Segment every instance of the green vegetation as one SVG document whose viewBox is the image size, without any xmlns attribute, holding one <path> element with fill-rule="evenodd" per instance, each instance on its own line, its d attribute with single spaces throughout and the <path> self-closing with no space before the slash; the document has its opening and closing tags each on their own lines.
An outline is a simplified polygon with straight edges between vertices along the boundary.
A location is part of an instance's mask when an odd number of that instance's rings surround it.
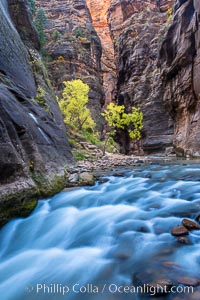
<svg viewBox="0 0 200 300">
<path fill-rule="evenodd" d="M 93 132 L 94 129 L 96 125 L 94 121 L 91 116 L 90 110 L 87 108 L 88 100 L 89 87 L 88 85 L 83 83 L 79 78 L 78 80 L 66 81 L 64 83 L 65 87 L 62 94 L 62 98 L 59 102 L 58 100 L 59 106 L 64 117 L 64 121 L 66 125 L 68 125 L 72 126 L 78 130 L 80 131 L 83 130 L 89 130 Z"/>
<path fill-rule="evenodd" d="M 91 41 L 85 37 L 79 37 L 79 41 L 80 40 L 82 44 L 91 44 Z"/>
<path fill-rule="evenodd" d="M 167 19 L 167 24 L 171 23 L 173 15 L 173 11 L 172 8 L 169 8 L 167 11 L 168 18 Z"/>
<path fill-rule="evenodd" d="M 75 149 L 72 149 L 72 153 L 74 158 L 75 158 L 76 161 L 82 161 L 86 159 L 86 156 L 81 152 Z"/>
<path fill-rule="evenodd" d="M 62 35 L 58 30 L 54 30 L 51 35 L 52 40 L 55 42 L 60 38 L 62 37 Z"/>
<path fill-rule="evenodd" d="M 81 28 L 80 27 L 76 29 L 75 34 L 76 38 L 80 37 L 84 37 L 83 33 Z"/>
<path fill-rule="evenodd" d="M 38 86 L 36 97 L 35 97 L 37 101 L 38 104 L 42 107 L 48 112 L 49 112 L 49 106 L 48 106 L 45 98 L 46 94 L 46 92 L 43 88 L 39 87 Z"/>
<path fill-rule="evenodd" d="M 106 131 L 107 139 L 106 137 L 103 153 L 105 154 L 106 147 L 109 140 L 111 138 L 115 136 L 118 128 L 119 129 L 128 130 L 129 136 L 132 139 L 140 139 L 141 137 L 141 131 L 143 127 L 142 123 L 143 119 L 143 115 L 138 108 L 134 107 L 132 107 L 132 111 L 131 113 L 127 113 L 126 114 L 124 105 L 120 106 L 115 105 L 114 103 L 110 103 L 102 114 L 106 121 L 108 126 Z"/>
<path fill-rule="evenodd" d="M 47 23 L 47 17 L 44 8 L 39 8 L 36 12 L 35 18 L 34 22 L 38 32 L 39 36 L 39 38 L 41 46 L 42 47 L 46 44 L 47 40 L 47 36 L 44 31 L 44 29 Z"/>
<path fill-rule="evenodd" d="M 46 92 L 40 87 L 38 87 L 36 97 L 37 101 L 40 106 L 44 106 L 45 105 L 45 101 L 44 96 L 45 98 Z"/>
<path fill-rule="evenodd" d="M 51 178 L 50 179 L 44 176 L 44 174 L 42 174 L 39 172 L 32 172 L 31 176 L 32 178 L 35 182 L 37 186 L 37 192 L 38 196 L 43 197 L 48 197 L 54 195 L 59 192 L 64 188 L 66 180 L 65 176 L 61 175 L 55 175 Z"/>
<path fill-rule="evenodd" d="M 96 125 L 93 119 L 92 119 L 90 110 L 87 108 L 88 100 L 89 86 L 79 79 L 65 82 L 64 83 L 65 86 L 62 95 L 62 99 L 58 99 L 58 103 L 62 113 L 67 128 L 68 134 L 71 138 L 69 140 L 70 145 L 72 149 L 73 154 L 76 160 L 83 160 L 87 158 L 93 159 L 94 157 L 90 152 L 84 145 L 86 143 L 94 144 L 101 154 L 102 155 L 101 150 L 105 152 L 104 141 L 101 141 L 99 134 L 95 129 Z M 112 134 L 109 134 L 109 136 L 106 140 L 106 144 L 108 152 L 113 152 L 114 150 L 118 152 L 117 145 L 112 137 Z M 106 116 L 106 111 L 104 113 Z M 126 120 L 127 124 L 129 122 Z M 128 117 L 130 114 L 126 116 Z"/>
<path fill-rule="evenodd" d="M 28 0 L 29 5 L 31 10 L 32 15 L 35 16 L 36 11 L 36 7 L 35 0 Z"/>
<path fill-rule="evenodd" d="M 102 154 L 104 146 L 104 141 L 101 141 L 98 132 L 93 132 L 83 131 L 79 132 L 75 129 L 69 126 L 67 126 L 67 130 L 69 138 L 68 140 L 71 147 L 74 158 L 78 161 L 88 159 L 92 160 L 96 160 L 97 158 L 102 156 Z M 107 144 L 106 150 L 111 153 L 115 152 L 116 153 L 120 152 L 119 151 L 119 147 L 117 143 L 111 138 L 110 138 Z M 98 153 L 96 154 L 92 154 L 93 150 L 86 149 L 88 148 L 83 145 L 87 145 L 91 146 L 92 145 L 98 149 Z"/>
</svg>

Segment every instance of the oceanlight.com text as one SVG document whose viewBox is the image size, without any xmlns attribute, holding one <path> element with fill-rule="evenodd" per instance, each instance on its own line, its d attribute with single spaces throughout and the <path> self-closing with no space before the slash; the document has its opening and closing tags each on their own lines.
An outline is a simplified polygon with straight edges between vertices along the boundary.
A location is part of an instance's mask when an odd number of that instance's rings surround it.
<svg viewBox="0 0 200 300">
<path fill-rule="evenodd" d="M 50 284 L 39 283 L 35 285 L 30 285 L 25 288 L 28 293 L 45 294 L 55 294 L 64 296 L 70 293 L 81 294 L 101 294 L 105 293 L 116 294 L 149 294 L 153 296 L 159 293 L 160 294 L 193 294 L 194 290 L 193 286 L 181 286 L 183 285 L 177 286 L 161 285 L 157 284 L 153 285 L 145 284 L 140 286 L 118 285 L 114 283 L 109 284 L 105 284 L 98 286 L 99 285 L 90 284 L 82 285 L 78 283 L 71 285 L 54 283 Z"/>
</svg>

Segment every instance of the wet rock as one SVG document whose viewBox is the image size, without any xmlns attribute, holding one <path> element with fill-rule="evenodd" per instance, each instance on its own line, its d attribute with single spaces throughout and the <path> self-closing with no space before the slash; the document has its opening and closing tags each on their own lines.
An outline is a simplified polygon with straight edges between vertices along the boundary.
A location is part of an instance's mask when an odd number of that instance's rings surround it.
<svg viewBox="0 0 200 300">
<path fill-rule="evenodd" d="M 180 225 L 180 226 L 175 227 L 171 230 L 171 234 L 174 236 L 183 236 L 188 234 L 188 231 L 184 226 Z"/>
<path fill-rule="evenodd" d="M 187 219 L 183 219 L 182 221 L 182 225 L 189 230 L 200 230 L 200 226 L 195 222 L 191 220 Z"/>
<path fill-rule="evenodd" d="M 149 228 L 144 226 L 138 228 L 138 232 L 141 232 L 146 233 L 150 232 Z"/>
<path fill-rule="evenodd" d="M 152 178 L 152 174 L 148 173 L 150 174 L 147 174 L 146 173 L 145 178 Z"/>
<path fill-rule="evenodd" d="M 190 286 L 196 286 L 200 285 L 200 279 L 189 277 L 180 277 L 182 278 L 178 278 L 177 281 L 179 283 Z"/>
<path fill-rule="evenodd" d="M 181 266 L 173 262 L 169 261 L 165 261 L 164 263 L 163 261 L 163 266 L 173 268 L 180 268 Z"/>
<path fill-rule="evenodd" d="M 79 181 L 81 185 L 93 185 L 95 181 L 94 177 L 91 173 L 87 172 L 84 172 L 80 174 L 79 177 Z"/>
<path fill-rule="evenodd" d="M 75 174 L 71 174 L 68 178 L 68 182 L 74 184 L 78 183 L 79 179 L 79 177 L 78 173 L 73 173 Z"/>
<path fill-rule="evenodd" d="M 181 244 L 189 245 L 192 244 L 191 240 L 189 238 L 185 236 L 179 236 L 181 237 L 177 237 L 177 241 Z"/>
<path fill-rule="evenodd" d="M 76 189 L 76 185 L 75 187 L 68 187 L 63 189 L 62 192 L 68 192 L 72 191 Z"/>
<path fill-rule="evenodd" d="M 138 164 L 143 163 L 144 163 L 144 160 L 135 160 L 134 162 Z"/>
<path fill-rule="evenodd" d="M 165 155 L 170 156 L 175 154 L 175 152 L 174 147 L 167 147 L 165 150 Z"/>
<path fill-rule="evenodd" d="M 159 280 L 153 283 L 148 284 L 148 285 L 150 288 L 151 293 L 153 291 L 157 296 L 161 295 L 163 296 L 169 293 L 173 285 L 173 284 L 170 280 L 162 279 L 164 280 Z"/>
<path fill-rule="evenodd" d="M 13 1 L 0 1 L 0 26 L 1 30 L 0 47 L 0 151 L 0 205 L 6 205 L 10 207 L 9 211 L 10 215 L 19 215 L 21 209 L 18 203 L 21 199 L 25 199 L 24 203 L 31 197 L 40 195 L 44 195 L 48 196 L 56 191 L 61 190 L 64 186 L 64 166 L 70 164 L 73 160 L 69 145 L 66 136 L 66 130 L 60 110 L 51 88 L 49 88 L 49 83 L 40 54 L 38 51 L 39 45 L 38 36 L 33 24 L 28 1 L 11 0 Z M 38 94 L 37 87 L 41 88 L 44 93 L 40 102 L 37 98 Z M 1 206 L 1 212 L 4 210 Z"/>
<path fill-rule="evenodd" d="M 108 182 L 110 180 L 107 178 L 100 178 L 99 177 L 98 182 L 102 184 Z"/>
<path fill-rule="evenodd" d="M 163 178 L 158 179 L 160 180 L 158 181 L 163 182 L 167 179 L 163 177 Z"/>
<path fill-rule="evenodd" d="M 196 221 L 200 223 L 200 214 L 196 216 L 195 219 Z"/>
<path fill-rule="evenodd" d="M 116 172 L 112 174 L 112 175 L 116 177 L 121 177 L 125 175 L 121 172 Z"/>
</svg>

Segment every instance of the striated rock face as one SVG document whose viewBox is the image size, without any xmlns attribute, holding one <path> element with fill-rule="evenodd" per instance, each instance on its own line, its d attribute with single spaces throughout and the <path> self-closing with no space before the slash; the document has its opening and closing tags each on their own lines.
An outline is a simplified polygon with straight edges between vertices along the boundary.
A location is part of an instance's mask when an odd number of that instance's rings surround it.
<svg viewBox="0 0 200 300">
<path fill-rule="evenodd" d="M 93 25 L 97 33 L 100 38 L 102 47 L 102 54 L 101 65 L 103 77 L 103 85 L 105 93 L 105 104 L 107 104 L 114 100 L 115 96 L 116 80 L 116 67 L 115 63 L 114 42 L 112 38 L 111 38 L 109 26 L 107 18 L 107 14 L 110 7 L 110 0 L 98 1 L 100 0 L 86 0 L 88 8 L 89 8 L 93 23 Z"/>
<path fill-rule="evenodd" d="M 173 123 L 163 103 L 163 89 L 160 77 L 160 70 L 157 66 L 158 49 L 162 43 L 163 36 L 167 30 L 167 23 L 168 16 L 166 12 L 172 5 L 172 0 L 107 0 L 103 1 L 97 0 L 51 1 L 43 0 L 37 2 L 38 6 L 44 7 L 49 20 L 46 31 L 49 39 L 47 50 L 49 68 L 54 87 L 61 91 L 63 87 L 63 81 L 78 78 L 89 84 L 91 89 L 89 106 L 100 131 L 103 127 L 103 122 L 100 114 L 104 101 L 105 94 L 105 105 L 114 99 L 120 104 L 125 104 L 127 111 L 134 105 L 140 107 L 144 115 L 144 129 L 142 142 L 131 144 L 126 133 L 120 131 L 118 138 L 121 144 L 121 150 L 125 153 L 132 153 L 136 150 L 143 150 L 147 153 L 163 151 L 172 144 Z M 56 40 L 52 40 L 52 34 L 56 28 L 62 36 Z"/>
<path fill-rule="evenodd" d="M 200 4 L 198 0 L 179 1 L 175 1 L 174 16 L 173 21 L 164 40 L 160 54 L 160 61 L 159 61 L 162 71 L 164 87 L 164 100 L 175 123 L 175 134 L 174 143 L 176 147 L 177 153 L 181 155 L 186 154 L 193 156 L 200 156 L 200 71 Z"/>
<path fill-rule="evenodd" d="M 39 45 L 37 35 L 32 23 L 27 2 L 23 0 L 9 0 L 0 2 L 0 26 L 1 30 L 0 49 L 0 158 L 0 224 L 6 221 L 9 217 L 19 213 L 23 205 L 29 203 L 29 197 L 37 196 L 40 191 L 44 195 L 50 193 L 57 188 L 56 184 L 62 185 L 59 179 L 55 176 L 60 174 L 63 182 L 64 174 L 63 167 L 72 160 L 72 157 L 67 140 L 62 117 L 55 99 L 49 86 L 49 81 L 45 74 L 45 70 L 40 58 L 40 56 L 36 49 Z M 44 96 L 37 91 L 38 87 L 43 88 Z M 19 17 L 18 11 L 20 11 L 20 20 Z M 29 39 L 31 36 L 31 43 Z"/>
<path fill-rule="evenodd" d="M 105 96 L 104 95 L 103 84 L 101 69 L 101 60 L 102 50 L 100 40 L 93 26 L 91 16 L 85 0 L 66 0 L 62 1 L 46 0 L 36 1 L 37 5 L 45 9 L 48 19 L 48 23 L 46 31 L 48 35 L 47 56 L 49 62 L 48 67 L 51 79 L 55 87 L 60 91 L 63 89 L 63 81 L 80 78 L 89 85 L 90 89 L 89 98 L 89 107 L 96 122 L 99 130 L 101 130 L 103 125 L 103 120 L 100 114 L 104 101 Z M 56 41 L 52 39 L 52 33 L 57 29 L 61 35 Z"/>
<path fill-rule="evenodd" d="M 119 134 L 119 139 L 121 143 L 121 148 L 122 152 L 129 153 L 141 148 L 147 153 L 164 151 L 166 147 L 171 145 L 173 132 L 173 123 L 163 103 L 163 89 L 160 77 L 160 71 L 157 65 L 158 50 L 162 42 L 163 36 L 167 30 L 167 9 L 171 7 L 172 1 L 161 1 L 121 0 L 112 0 L 108 15 L 111 33 L 115 46 L 115 52 L 117 63 L 117 100 L 119 104 L 124 104 L 129 111 L 132 106 L 139 106 L 144 115 L 144 129 L 142 142 L 131 144 L 127 135 L 123 132 Z"/>
</svg>

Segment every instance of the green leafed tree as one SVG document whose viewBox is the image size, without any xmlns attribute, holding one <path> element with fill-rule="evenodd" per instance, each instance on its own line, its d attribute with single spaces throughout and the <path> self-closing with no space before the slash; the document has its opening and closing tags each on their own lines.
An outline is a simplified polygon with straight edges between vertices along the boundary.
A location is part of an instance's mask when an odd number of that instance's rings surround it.
<svg viewBox="0 0 200 300">
<path fill-rule="evenodd" d="M 62 95 L 62 99 L 58 101 L 59 105 L 59 106 L 64 117 L 64 121 L 66 125 L 68 125 L 72 126 L 76 128 L 80 131 L 82 130 L 86 130 L 90 129 L 94 130 L 96 124 L 95 123 L 91 116 L 90 110 L 87 108 L 88 100 L 89 86 L 81 81 L 79 78 L 78 80 L 66 81 L 64 83 L 65 86 Z"/>
<path fill-rule="evenodd" d="M 44 31 L 44 29 L 47 24 L 47 18 L 44 8 L 41 8 L 37 10 L 34 22 L 38 32 L 40 41 L 42 47 L 46 44 L 47 40 L 47 37 Z"/>
<path fill-rule="evenodd" d="M 32 15 L 34 16 L 36 12 L 36 7 L 35 0 L 28 0 L 29 5 L 31 10 Z"/>
<path fill-rule="evenodd" d="M 104 153 L 105 155 L 106 146 L 110 138 L 114 137 L 116 135 L 117 129 L 119 129 L 128 130 L 129 136 L 132 139 L 138 139 L 138 141 L 141 137 L 141 131 L 143 127 L 142 120 L 143 122 L 143 115 L 138 108 L 134 107 L 133 106 L 132 111 L 131 113 L 127 113 L 126 114 L 124 105 L 120 106 L 117 105 L 113 103 L 110 103 L 102 114 L 106 121 L 108 126 L 107 127 L 106 134 L 107 136 L 105 142 L 104 149 Z"/>
</svg>

